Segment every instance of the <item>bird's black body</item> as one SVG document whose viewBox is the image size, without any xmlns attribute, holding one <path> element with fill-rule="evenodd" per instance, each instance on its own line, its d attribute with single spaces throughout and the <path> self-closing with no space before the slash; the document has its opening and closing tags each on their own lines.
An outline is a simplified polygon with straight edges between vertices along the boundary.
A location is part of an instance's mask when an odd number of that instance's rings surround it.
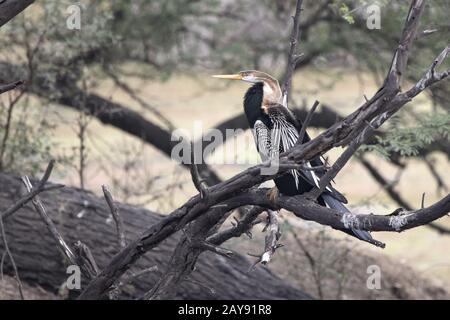
<svg viewBox="0 0 450 320">
<path fill-rule="evenodd" d="M 263 100 L 263 83 L 257 83 L 250 87 L 245 95 L 244 102 L 244 110 L 251 129 L 254 129 L 255 122 L 259 120 L 262 121 L 271 131 L 273 128 L 273 123 L 268 114 L 264 112 L 261 107 Z M 305 177 L 301 176 L 299 178 L 299 182 L 298 187 L 292 174 L 287 173 L 273 180 L 274 181 L 278 189 L 282 194 L 290 196 L 301 194 L 312 190 L 313 186 Z M 299 132 L 301 128 L 301 122 L 297 119 L 293 118 L 288 120 L 294 124 Z M 319 166 L 323 164 L 319 157 L 310 162 L 314 166 Z M 309 135 L 306 132 L 303 139 L 303 143 L 310 141 Z M 326 205 L 321 197 L 319 197 L 319 203 L 322 205 Z"/>
<path fill-rule="evenodd" d="M 264 160 L 272 158 L 274 149 L 278 149 L 280 153 L 288 150 L 298 141 L 302 124 L 287 107 L 277 103 L 264 102 L 264 83 L 258 82 L 251 87 L 247 91 L 244 98 L 244 109 L 250 128 L 255 132 L 255 138 L 258 150 Z M 323 170 L 291 170 L 273 180 L 281 194 L 292 196 L 302 194 L 311 190 L 315 185 L 318 186 L 318 182 L 325 172 L 324 168 Z M 319 205 L 326 206 L 347 214 L 349 211 L 343 204 L 348 202 L 345 197 L 329 184 L 318 199 Z M 369 232 L 351 228 L 341 230 L 347 233 L 367 242 L 383 247 L 384 244 L 372 238 Z M 322 166 L 324 162 L 318 157 L 310 161 L 310 166 Z M 306 132 L 301 143 L 305 143 L 311 140 Z M 280 132 L 277 136 L 274 132 Z"/>
<path fill-rule="evenodd" d="M 216 75 L 212 77 L 231 80 L 239 80 L 254 84 L 245 94 L 244 103 L 244 110 L 250 127 L 254 134 L 257 149 L 263 161 L 270 161 L 278 158 L 280 154 L 289 150 L 299 142 L 302 124 L 286 106 L 279 103 L 283 98 L 281 89 L 277 80 L 268 74 L 257 70 L 248 70 L 233 74 Z M 326 172 L 319 156 L 305 164 L 308 168 L 292 169 L 273 179 L 279 192 L 285 195 L 292 196 L 302 194 L 320 186 L 320 180 Z M 384 248 L 384 244 L 372 238 L 369 232 L 352 227 L 352 215 L 344 205 L 347 201 L 344 196 L 328 184 L 318 199 L 319 203 L 341 213 L 344 226 L 341 230 L 364 241 Z M 305 143 L 311 140 L 306 132 L 301 143 Z M 274 192 L 270 192 L 269 198 L 275 202 Z"/>
</svg>

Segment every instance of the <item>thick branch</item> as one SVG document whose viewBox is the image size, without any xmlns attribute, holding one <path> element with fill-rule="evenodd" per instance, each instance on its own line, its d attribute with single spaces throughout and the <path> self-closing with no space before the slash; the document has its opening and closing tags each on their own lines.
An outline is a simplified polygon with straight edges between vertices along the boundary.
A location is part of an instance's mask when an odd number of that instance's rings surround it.
<svg viewBox="0 0 450 320">
<path fill-rule="evenodd" d="M 326 225 L 338 230 L 343 230 L 351 228 L 370 231 L 382 231 L 399 232 L 428 224 L 431 222 L 444 216 L 450 212 L 450 194 L 429 207 L 411 211 L 401 210 L 396 210 L 394 215 L 357 214 L 349 213 L 343 213 L 336 210 L 321 206 L 305 196 L 297 196 L 291 197 L 280 195 L 277 200 L 277 207 L 266 197 L 267 189 L 259 189 L 247 192 L 239 197 L 239 201 L 268 208 L 277 209 L 285 209 L 293 213 L 297 216 L 305 220 L 314 221 L 323 225 Z"/>
<path fill-rule="evenodd" d="M 24 81 L 20 80 L 4 85 L 0 85 L 0 94 L 4 93 L 8 91 L 13 90 L 20 86 L 20 85 L 24 84 Z"/>
<path fill-rule="evenodd" d="M 0 1 L 0 27 L 7 23 L 7 22 L 13 18 L 28 7 L 28 6 L 34 2 L 34 0 L 2 0 L 4 1 Z"/>
<path fill-rule="evenodd" d="M 399 193 L 395 191 L 394 186 L 385 179 L 382 175 L 368 160 L 361 156 L 359 159 L 361 163 L 380 186 L 384 188 L 384 189 L 391 199 L 397 203 L 398 205 L 407 210 L 413 210 L 412 206 L 403 199 Z M 450 235 L 450 230 L 437 224 L 433 222 L 426 225 L 428 227 L 442 234 Z"/>
</svg>

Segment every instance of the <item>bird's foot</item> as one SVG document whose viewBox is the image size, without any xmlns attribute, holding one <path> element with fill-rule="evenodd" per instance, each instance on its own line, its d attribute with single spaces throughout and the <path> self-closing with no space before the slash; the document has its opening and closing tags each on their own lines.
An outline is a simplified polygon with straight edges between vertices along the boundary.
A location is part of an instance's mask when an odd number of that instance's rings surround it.
<svg viewBox="0 0 450 320">
<path fill-rule="evenodd" d="M 276 186 L 272 188 L 267 192 L 267 194 L 269 200 L 272 204 L 277 205 L 278 202 L 279 192 L 278 188 Z"/>
</svg>

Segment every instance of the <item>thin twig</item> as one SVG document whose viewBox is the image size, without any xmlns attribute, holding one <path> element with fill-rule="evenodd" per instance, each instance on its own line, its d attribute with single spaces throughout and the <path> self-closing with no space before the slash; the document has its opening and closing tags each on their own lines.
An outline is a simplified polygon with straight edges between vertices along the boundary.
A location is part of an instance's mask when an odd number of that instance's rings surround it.
<svg viewBox="0 0 450 320">
<path fill-rule="evenodd" d="M 292 79 L 298 59 L 296 56 L 296 50 L 298 43 L 299 39 L 300 27 L 300 14 L 302 10 L 302 4 L 303 0 L 297 0 L 295 14 L 293 17 L 293 26 L 292 31 L 290 37 L 290 46 L 287 63 L 285 79 L 283 87 L 283 102 L 286 107 L 289 102 L 289 97 L 292 83 Z"/>
<path fill-rule="evenodd" d="M 361 145 L 363 145 L 368 139 L 372 135 L 376 128 L 371 125 L 371 123 L 364 123 L 363 128 L 359 135 L 353 140 L 351 142 L 345 150 L 340 156 L 326 173 L 320 178 L 319 185 L 319 192 L 322 193 L 325 189 L 336 176 L 344 167 L 357 151 Z"/>
<path fill-rule="evenodd" d="M 284 245 L 278 244 L 278 241 L 281 236 L 280 227 L 278 221 L 278 215 L 276 211 L 271 210 L 267 210 L 268 215 L 267 220 L 268 218 L 267 224 L 263 230 L 263 232 L 268 231 L 265 237 L 265 246 L 263 254 L 259 255 L 248 254 L 252 256 L 255 256 L 259 259 L 253 263 L 247 272 L 251 272 L 255 268 L 257 264 L 262 263 L 260 264 L 266 265 L 270 262 L 274 254 L 277 249 Z"/>
<path fill-rule="evenodd" d="M 313 115 L 315 111 L 319 105 L 319 101 L 316 100 L 313 105 L 312 107 L 307 114 L 307 115 L 304 122 L 303 122 L 299 135 L 298 142 L 296 143 L 302 144 L 305 136 L 307 127 L 308 127 Z"/>
<path fill-rule="evenodd" d="M 157 266 L 154 266 L 147 268 L 134 273 L 130 276 L 121 281 L 119 285 L 118 284 L 118 289 L 130 283 L 137 278 L 147 274 L 148 273 L 150 273 L 158 271 L 158 267 Z"/>
<path fill-rule="evenodd" d="M 25 300 L 22 288 L 22 284 L 20 279 L 18 270 L 14 259 L 9 247 L 6 237 L 3 220 L 2 216 L 0 216 L 0 229 L 4 245 L 5 251 L 7 254 L 11 262 L 14 271 L 15 279 L 18 285 L 20 296 L 22 300 Z"/>
<path fill-rule="evenodd" d="M 120 79 L 113 71 L 105 68 L 106 73 L 108 74 L 118 87 L 124 91 L 131 98 L 141 105 L 145 109 L 151 112 L 160 120 L 166 125 L 167 129 L 173 131 L 175 128 L 174 124 L 162 113 L 156 108 L 147 103 L 145 100 L 138 96 L 134 90 L 125 82 Z"/>
<path fill-rule="evenodd" d="M 193 183 L 196 188 L 200 193 L 201 199 L 206 199 L 208 194 L 208 186 L 206 182 L 200 175 L 196 161 L 194 146 L 194 143 L 191 142 L 191 158 L 190 171 Z"/>
<path fill-rule="evenodd" d="M 234 256 L 234 252 L 227 249 L 223 248 L 220 247 L 207 242 L 208 241 L 200 241 L 202 242 L 195 243 L 194 246 L 195 247 L 205 250 L 210 251 L 219 255 L 223 256 L 227 258 L 231 258 Z"/>
<path fill-rule="evenodd" d="M 91 251 L 88 246 L 81 242 L 82 241 L 77 241 L 74 245 L 76 251 L 77 257 L 77 258 L 80 263 L 84 268 L 90 279 L 91 279 L 98 275 L 100 271 L 95 260 Z"/>
<path fill-rule="evenodd" d="M 48 165 L 46 170 L 43 176 L 36 187 L 34 188 L 28 193 L 21 198 L 10 207 L 4 211 L 1 215 L 4 220 L 6 219 L 22 207 L 33 198 L 40 193 L 44 191 L 52 190 L 64 187 L 64 185 L 45 186 L 50 176 L 54 166 L 55 161 L 51 160 Z"/>
<path fill-rule="evenodd" d="M 58 247 L 71 264 L 76 265 L 78 264 L 77 258 L 70 247 L 67 244 L 48 215 L 42 203 L 37 195 L 32 198 L 32 202 L 35 209 L 39 214 L 46 225 L 51 234 L 58 246 Z M 28 177 L 22 177 L 22 181 L 27 189 L 30 194 L 34 188 L 33 187 Z"/>
<path fill-rule="evenodd" d="M 278 244 L 278 241 L 281 236 L 280 228 L 278 220 L 278 216 L 277 212 L 272 210 L 268 210 L 268 232 L 265 238 L 265 251 L 261 257 L 261 262 L 263 265 L 267 264 L 271 261 L 272 257 L 276 250 L 283 245 Z"/>
<path fill-rule="evenodd" d="M 110 211 L 114 220 L 116 227 L 117 234 L 119 246 L 122 248 L 125 248 L 127 244 L 126 244 L 124 228 L 124 224 L 119 212 L 118 208 L 115 204 L 112 196 L 106 185 L 102 185 L 102 190 L 106 201 L 110 209 Z"/>
<path fill-rule="evenodd" d="M 10 96 L 8 108 L 7 109 L 6 122 L 4 126 L 3 135 L 0 148 L 0 170 L 4 170 L 4 159 L 7 147 L 7 143 L 9 138 L 12 122 L 14 109 L 17 104 L 24 95 L 25 91 L 23 90 L 16 96 L 12 100 Z"/>
<path fill-rule="evenodd" d="M 6 238 L 3 221 L 25 205 L 29 201 L 33 199 L 36 195 L 45 190 L 45 185 L 49 178 L 53 169 L 54 164 L 54 160 L 51 160 L 48 165 L 46 170 L 42 178 L 39 182 L 37 188 L 29 188 L 29 193 L 20 199 L 16 202 L 4 212 L 0 214 L 0 225 L 1 231 L 6 253 L 8 254 L 14 270 L 16 281 L 18 282 L 19 290 L 22 299 L 25 299 L 22 290 L 22 285 L 19 276 L 16 264 L 10 251 Z M 3 266 L 3 257 L 2 259 L 2 268 Z"/>
<path fill-rule="evenodd" d="M 7 251 L 3 252 L 0 263 L 0 269 L 1 281 L 5 280 L 4 279 L 4 273 L 3 268 L 4 270 L 4 265 L 5 259 L 7 255 Z"/>
<path fill-rule="evenodd" d="M 233 237 L 239 237 L 244 233 L 251 237 L 250 231 L 255 224 L 255 220 L 261 213 L 265 211 L 265 209 L 260 207 L 255 206 L 250 209 L 243 217 L 242 219 L 237 222 L 234 226 L 228 229 L 222 231 L 207 238 L 207 242 L 217 245 L 219 245 Z"/>
<path fill-rule="evenodd" d="M 426 193 L 425 192 L 422 194 L 421 203 L 421 209 L 424 209 L 425 205 L 425 197 Z"/>
<path fill-rule="evenodd" d="M 437 190 L 438 192 L 442 190 L 444 191 L 448 191 L 449 189 L 445 182 L 444 181 L 441 176 L 437 171 L 434 164 L 434 160 L 431 160 L 426 157 L 423 158 L 423 159 L 427 166 L 430 172 L 436 181 L 437 185 Z"/>
<path fill-rule="evenodd" d="M 55 241 L 62 254 L 70 264 L 80 266 L 88 278 L 92 279 L 96 277 L 100 271 L 89 248 L 79 240 L 75 245 L 76 252 L 74 252 L 66 242 L 47 213 L 43 204 L 37 195 L 32 198 L 32 202 L 35 209 L 37 211 L 47 227 Z M 21 179 L 30 194 L 33 189 L 33 187 L 28 177 L 25 176 Z"/>
</svg>

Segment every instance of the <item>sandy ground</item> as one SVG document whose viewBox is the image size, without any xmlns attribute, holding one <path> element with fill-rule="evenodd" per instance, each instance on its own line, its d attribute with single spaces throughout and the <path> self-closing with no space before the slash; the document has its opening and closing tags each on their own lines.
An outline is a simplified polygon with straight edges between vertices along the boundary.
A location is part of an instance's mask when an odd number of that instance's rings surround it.
<svg viewBox="0 0 450 320">
<path fill-rule="evenodd" d="M 113 176 L 122 184 L 141 188 L 137 183 L 136 176 L 153 182 L 145 184 L 152 193 L 160 195 L 146 203 L 142 197 L 120 198 L 123 200 L 145 205 L 149 208 L 163 212 L 170 212 L 171 208 L 181 204 L 194 193 L 188 173 L 152 147 L 143 145 L 136 139 L 127 135 L 116 129 L 101 124 L 94 119 L 89 126 L 87 181 L 87 188 L 99 191 L 101 183 L 114 186 Z M 129 80 L 128 84 L 139 91 L 140 96 L 164 113 L 176 126 L 192 132 L 195 125 L 201 122 L 205 130 L 242 111 L 242 97 L 247 87 L 245 83 L 228 83 L 213 79 L 206 75 L 202 77 L 192 78 L 185 76 L 176 76 L 166 82 Z M 381 254 L 411 266 L 422 275 L 433 278 L 450 289 L 450 255 L 446 254 L 450 246 L 450 236 L 442 236 L 427 228 L 419 228 L 401 234 L 385 233 L 376 234 L 377 238 L 387 243 L 386 249 L 382 250 L 364 246 L 364 250 L 376 251 Z M 336 83 L 334 87 L 318 91 L 319 86 L 332 82 L 329 78 L 314 71 L 305 71 L 294 79 L 294 99 L 298 104 L 305 99 L 310 106 L 315 99 L 335 108 L 341 114 L 347 114 L 356 108 L 363 100 L 363 94 L 369 96 L 375 92 L 377 87 L 369 76 L 357 77 L 351 74 L 343 75 L 335 74 Z M 359 212 L 389 213 L 396 208 L 384 192 L 368 175 L 362 167 L 354 161 L 343 170 L 336 180 L 336 185 L 347 197 L 352 207 Z M 419 207 L 422 193 L 426 192 L 426 204 L 430 204 L 441 196 L 435 192 L 436 185 L 425 166 L 415 161 L 410 161 L 401 178 L 401 182 L 397 188 L 414 207 Z M 74 112 L 59 108 L 52 108 L 50 119 L 56 121 L 65 118 L 68 123 L 59 126 L 53 139 L 61 145 L 61 151 L 77 144 L 75 133 L 70 124 L 77 116 Z M 107 80 L 96 91 L 102 95 L 141 112 L 145 116 L 158 122 L 152 114 L 144 110 Z M 120 158 L 125 158 L 123 150 L 138 150 L 142 153 L 134 162 L 134 171 L 121 174 L 123 167 Z M 212 166 L 224 178 L 230 177 L 249 165 L 239 165 L 226 164 Z M 69 184 L 78 185 L 77 175 L 73 169 L 59 170 L 55 179 Z M 395 177 L 396 169 L 381 159 L 373 156 L 369 159 L 391 179 Z M 450 186 L 449 162 L 443 157 L 436 154 L 438 171 Z M 253 143 L 244 149 L 240 148 L 237 158 L 256 161 Z M 417 103 L 407 106 L 426 110 L 430 106 L 424 97 L 419 97 Z M 335 159 L 343 150 L 335 150 L 329 153 L 330 160 Z M 245 132 L 238 140 L 251 141 L 250 132 Z M 179 185 L 170 192 L 170 202 L 167 201 L 167 191 L 171 185 Z M 450 227 L 450 219 L 444 217 L 441 222 Z M 337 232 L 332 232 L 333 235 L 339 236 Z"/>
</svg>

